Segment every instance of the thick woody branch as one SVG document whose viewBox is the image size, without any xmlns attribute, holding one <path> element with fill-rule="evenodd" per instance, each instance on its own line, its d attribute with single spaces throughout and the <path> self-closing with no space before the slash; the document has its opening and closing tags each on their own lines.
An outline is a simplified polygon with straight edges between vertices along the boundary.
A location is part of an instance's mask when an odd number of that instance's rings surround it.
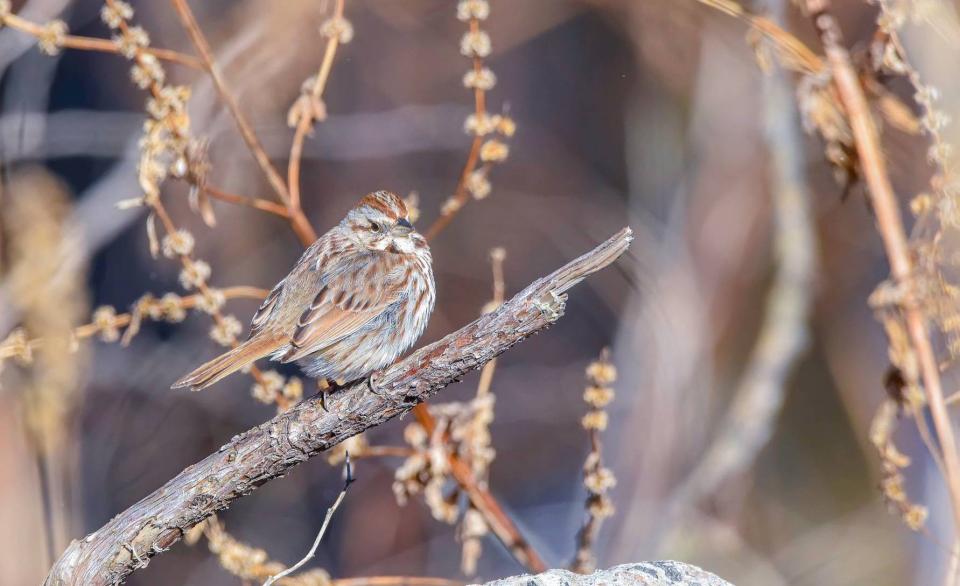
<svg viewBox="0 0 960 586">
<path fill-rule="evenodd" d="M 353 383 L 327 398 L 328 412 L 321 407 L 319 397 L 310 398 L 277 417 L 235 437 L 215 453 L 192 466 L 82 540 L 75 540 L 55 563 L 44 584 L 51 585 L 103 585 L 121 583 L 130 573 L 146 565 L 149 558 L 172 547 L 189 528 L 265 483 L 286 473 L 289 469 L 359 433 L 410 411 L 414 406 L 526 338 L 550 326 L 563 315 L 566 297 L 565 292 L 589 275 L 611 264 L 627 250 L 633 234 L 627 227 L 596 248 L 527 287 L 501 307 L 386 369 L 374 380 L 375 393 L 367 380 Z"/>
</svg>

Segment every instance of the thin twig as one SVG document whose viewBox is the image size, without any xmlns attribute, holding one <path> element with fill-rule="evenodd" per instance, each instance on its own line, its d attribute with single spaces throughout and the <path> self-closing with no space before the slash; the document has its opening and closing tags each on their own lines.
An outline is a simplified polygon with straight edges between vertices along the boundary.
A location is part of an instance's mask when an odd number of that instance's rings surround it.
<svg viewBox="0 0 960 586">
<path fill-rule="evenodd" d="M 291 146 L 288 165 L 287 182 L 289 189 L 289 206 L 292 211 L 301 209 L 300 173 L 303 147 L 306 137 L 312 130 L 315 118 L 312 109 L 306 108 L 300 112 Z M 324 92 L 340 42 L 340 37 L 336 34 L 329 34 L 321 65 L 310 89 L 310 102 L 320 102 Z M 344 12 L 344 0 L 337 0 L 334 13 L 334 19 L 342 19 Z M 314 240 L 316 236 L 308 242 L 304 242 L 305 246 Z M 299 217 L 294 213 L 294 222 Z"/>
<path fill-rule="evenodd" d="M 546 565 L 541 556 L 523 536 L 510 518 L 487 488 L 485 479 L 476 478 L 470 466 L 455 453 L 450 453 L 448 458 L 451 474 L 461 488 L 467 494 L 472 506 L 480 512 L 496 537 L 518 561 L 532 571 L 541 572 L 546 570 Z M 503 252 L 498 248 L 491 252 L 493 266 L 493 299 L 491 305 L 494 309 L 502 306 L 505 290 L 503 272 Z M 414 407 L 414 416 L 430 437 L 438 425 L 426 403 Z M 489 394 L 497 362 L 494 358 L 483 367 L 477 389 L 477 398 Z"/>
<path fill-rule="evenodd" d="M 587 574 L 596 570 L 597 560 L 595 546 L 602 524 L 614 511 L 608 492 L 616 483 L 614 473 L 603 465 L 603 447 L 600 434 L 601 430 L 606 427 L 607 414 L 605 408 L 613 400 L 614 391 L 611 385 L 616 381 L 616 370 L 610 359 L 610 348 L 604 348 L 601 352 L 600 357 L 587 368 L 587 387 L 584 393 L 584 400 L 590 408 L 581 424 L 587 429 L 590 446 L 583 468 L 584 484 L 588 492 L 585 502 L 586 518 L 576 536 L 577 549 L 570 565 L 571 571 L 581 574 Z"/>
<path fill-rule="evenodd" d="M 298 120 L 289 157 L 287 182 L 289 186 L 291 207 L 300 207 L 300 169 L 303 145 L 306 137 L 312 130 L 315 117 L 303 111 Z M 332 33 L 328 38 L 321 64 L 310 88 L 310 96 L 313 101 L 321 101 L 340 42 L 340 36 Z M 344 0 L 336 0 L 333 19 L 341 20 L 344 15 Z"/>
<path fill-rule="evenodd" d="M 453 205 L 445 206 L 443 212 L 426 231 L 425 236 L 428 240 L 435 238 L 452 220 L 459 211 L 470 199 L 469 193 L 467 189 L 467 182 L 471 174 L 475 171 L 484 137 L 478 131 L 474 136 L 467 159 L 461 172 L 460 178 L 452 196 Z M 479 120 L 486 114 L 486 91 L 480 87 L 474 87 L 474 96 L 475 114 Z M 474 56 L 472 60 L 473 71 L 478 75 L 482 72 L 484 64 L 482 57 Z M 471 34 L 480 32 L 480 21 L 475 18 L 471 18 L 469 25 Z"/>
<path fill-rule="evenodd" d="M 255 198 L 233 194 L 208 185 L 204 185 L 200 188 L 212 198 L 234 204 L 243 205 L 276 215 L 285 219 L 289 219 L 290 215 L 288 209 L 282 205 L 265 199 Z"/>
<path fill-rule="evenodd" d="M 311 397 L 265 423 L 240 434 L 205 459 L 193 465 L 83 539 L 75 540 L 55 563 L 44 583 L 48 586 L 74 584 L 101 586 L 122 582 L 131 573 L 145 566 L 150 558 L 169 549 L 194 525 L 273 479 L 283 476 L 289 469 L 359 433 L 410 411 L 413 406 L 521 341 L 555 323 L 564 314 L 567 291 L 588 276 L 611 264 L 627 250 L 633 234 L 627 227 L 603 243 L 549 275 L 534 282 L 496 310 L 385 369 L 377 381 L 377 392 L 373 392 L 366 380 L 349 384 L 326 400 L 331 410 L 323 409 L 320 396 Z"/>
<path fill-rule="evenodd" d="M 345 457 L 345 475 L 344 486 L 332 506 L 328 508 L 323 522 L 310 550 L 302 559 L 292 566 L 281 572 L 269 578 L 264 582 L 263 586 L 270 586 L 280 579 L 290 575 L 304 565 L 314 557 L 317 549 L 326 531 L 333 516 L 346 496 L 349 487 L 354 480 L 349 452 Z"/>
<path fill-rule="evenodd" d="M 505 297 L 505 287 L 503 267 L 503 262 L 506 254 L 502 248 L 496 248 L 491 251 L 490 255 L 492 264 L 493 282 L 493 296 L 491 301 L 488 306 L 490 311 L 494 310 L 502 305 Z M 497 360 L 495 359 L 487 363 L 481 371 L 480 377 L 477 388 L 476 397 L 482 397 L 489 394 L 493 378 L 497 364 Z"/>
<path fill-rule="evenodd" d="M 954 434 L 944 398 L 938 365 L 927 329 L 926 318 L 919 305 L 907 238 L 897 199 L 891 184 L 877 134 L 877 130 L 857 74 L 850 60 L 849 52 L 842 46 L 842 35 L 838 24 L 829 11 L 829 0 L 807 0 L 806 5 L 822 42 L 838 93 L 847 113 L 863 175 L 868 187 L 868 193 L 890 265 L 893 281 L 903 293 L 899 304 L 904 316 L 910 341 L 918 362 L 924 390 L 941 448 L 946 475 L 946 481 L 951 500 L 955 528 L 960 531 L 960 463 Z"/>
<path fill-rule="evenodd" d="M 237 286 L 219 289 L 225 300 L 244 298 L 261 300 L 267 295 L 268 291 L 264 289 L 250 286 Z M 76 327 L 73 331 L 73 339 L 80 340 L 90 338 L 102 332 L 101 324 L 89 323 Z M 180 297 L 180 306 L 184 309 L 194 309 L 203 298 L 203 294 L 199 293 Z M 116 314 L 112 321 L 111 326 L 117 328 L 123 328 L 129 325 L 134 316 L 130 313 Z M 0 360 L 12 357 L 18 352 L 15 346 L 0 346 Z M 34 338 L 26 342 L 30 351 L 34 351 L 42 347 L 47 341 L 43 338 Z"/>
<path fill-rule="evenodd" d="M 120 52 L 118 45 L 113 40 L 73 35 L 66 35 L 60 44 L 65 48 L 119 54 Z M 172 50 L 146 47 L 143 51 L 165 61 L 179 64 L 199 70 L 205 70 L 202 62 L 196 57 Z M 7 15 L 0 15 L 0 24 L 39 38 L 45 31 L 44 26 L 27 20 L 17 15 L 11 14 Z"/>
<path fill-rule="evenodd" d="M 753 14 L 737 2 L 730 0 L 696 0 L 702 4 L 744 21 L 769 41 L 777 51 L 785 65 L 789 65 L 789 68 L 808 73 L 814 73 L 823 69 L 824 63 L 812 50 L 795 36 L 784 29 L 772 20 L 763 16 Z"/>
<path fill-rule="evenodd" d="M 368 446 L 363 448 L 362 452 L 352 455 L 353 459 L 358 459 L 382 457 L 393 457 L 408 458 L 414 453 L 411 448 L 403 446 Z"/>
<path fill-rule="evenodd" d="M 271 186 L 280 200 L 286 204 L 289 204 L 289 194 L 281 176 L 271 162 L 264 148 L 240 109 L 237 101 L 227 87 L 226 82 L 214 60 L 211 48 L 196 20 L 186 0 L 170 0 L 173 6 L 199 54 L 201 59 L 210 75 L 216 89 L 235 121 L 242 137 Z"/>
</svg>

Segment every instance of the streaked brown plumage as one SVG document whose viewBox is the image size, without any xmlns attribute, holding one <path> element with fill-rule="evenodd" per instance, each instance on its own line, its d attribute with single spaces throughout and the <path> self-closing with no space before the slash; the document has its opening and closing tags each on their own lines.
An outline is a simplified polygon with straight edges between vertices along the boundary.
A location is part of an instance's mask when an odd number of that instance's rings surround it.
<svg viewBox="0 0 960 586">
<path fill-rule="evenodd" d="M 202 389 L 266 355 L 283 363 L 297 361 L 308 375 L 333 380 L 356 380 L 390 364 L 422 334 L 434 305 L 435 290 L 430 251 L 425 239 L 412 228 L 403 201 L 392 192 L 380 191 L 367 195 L 334 227 L 307 249 L 287 276 L 275 286 L 253 317 L 248 341 L 203 365 L 174 384 L 174 388 Z"/>
</svg>

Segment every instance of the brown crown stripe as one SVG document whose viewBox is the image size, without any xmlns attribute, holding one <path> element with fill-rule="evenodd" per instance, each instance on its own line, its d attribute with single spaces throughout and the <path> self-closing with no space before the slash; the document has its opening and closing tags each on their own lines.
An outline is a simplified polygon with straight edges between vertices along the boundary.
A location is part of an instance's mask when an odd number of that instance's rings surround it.
<svg viewBox="0 0 960 586">
<path fill-rule="evenodd" d="M 400 197 L 390 192 L 380 191 L 365 195 L 358 204 L 358 207 L 365 206 L 378 210 L 395 220 L 407 216 L 405 205 Z"/>
</svg>

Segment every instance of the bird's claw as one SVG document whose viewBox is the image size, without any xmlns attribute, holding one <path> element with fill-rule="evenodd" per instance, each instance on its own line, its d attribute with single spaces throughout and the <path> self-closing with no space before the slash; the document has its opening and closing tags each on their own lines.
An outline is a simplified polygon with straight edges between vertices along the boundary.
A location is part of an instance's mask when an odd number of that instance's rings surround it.
<svg viewBox="0 0 960 586">
<path fill-rule="evenodd" d="M 330 411 L 327 405 L 327 398 L 329 394 L 336 390 L 337 386 L 336 381 L 330 381 L 326 379 L 320 379 L 317 384 L 320 397 L 320 405 L 325 412 L 330 413 Z"/>
<path fill-rule="evenodd" d="M 378 383 L 377 385 L 377 379 L 383 374 L 383 370 L 377 370 L 370 374 L 368 380 L 368 385 L 372 393 L 379 396 L 384 396 L 384 392 L 377 392 Z"/>
</svg>

